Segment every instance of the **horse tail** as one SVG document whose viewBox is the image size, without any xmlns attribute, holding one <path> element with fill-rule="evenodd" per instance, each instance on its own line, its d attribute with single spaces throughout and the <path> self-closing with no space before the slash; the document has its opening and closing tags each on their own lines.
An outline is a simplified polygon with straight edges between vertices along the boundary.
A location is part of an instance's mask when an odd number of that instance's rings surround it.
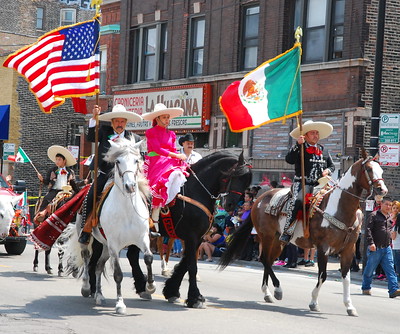
<svg viewBox="0 0 400 334">
<path fill-rule="evenodd" d="M 82 275 L 84 266 L 84 260 L 82 256 L 82 249 L 81 245 L 78 240 L 79 237 L 78 228 L 80 225 L 80 220 L 78 217 L 76 224 L 69 224 L 63 232 L 62 234 L 66 241 L 65 240 L 64 244 L 59 248 L 64 251 L 64 257 L 66 260 L 66 268 L 65 272 L 67 276 L 71 274 L 75 277 L 79 277 Z M 92 242 L 90 242 L 87 248 L 90 253 L 92 253 Z"/>
<path fill-rule="evenodd" d="M 239 229 L 235 231 L 232 235 L 227 238 L 227 249 L 223 253 L 219 262 L 219 266 L 220 270 L 224 269 L 232 262 L 236 259 L 240 257 L 242 253 L 250 235 L 253 225 L 250 214 L 243 222 Z"/>
</svg>

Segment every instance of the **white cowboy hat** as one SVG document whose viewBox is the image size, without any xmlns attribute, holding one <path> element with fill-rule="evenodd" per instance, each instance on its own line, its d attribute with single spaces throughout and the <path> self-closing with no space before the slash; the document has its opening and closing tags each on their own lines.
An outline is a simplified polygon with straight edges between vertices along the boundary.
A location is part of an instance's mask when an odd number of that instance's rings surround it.
<svg viewBox="0 0 400 334">
<path fill-rule="evenodd" d="M 168 114 L 169 114 L 171 119 L 177 117 L 181 116 L 183 113 L 183 109 L 178 107 L 174 108 L 167 108 L 164 104 L 160 103 L 156 104 L 153 111 L 148 113 L 143 114 L 142 117 L 144 120 L 151 121 L 155 118 L 161 115 Z"/>
<path fill-rule="evenodd" d="M 319 132 L 319 139 L 323 139 L 329 137 L 331 134 L 333 130 L 333 126 L 330 124 L 326 122 L 314 122 L 311 120 L 309 120 L 304 123 L 302 127 L 303 132 L 303 136 L 305 134 L 309 131 L 316 130 Z M 296 128 L 290 132 L 290 136 L 294 138 L 295 139 L 299 138 L 300 134 L 300 128 L 298 127 Z"/>
<path fill-rule="evenodd" d="M 72 166 L 76 164 L 77 162 L 73 155 L 72 154 L 69 150 L 61 146 L 57 145 L 54 145 L 49 147 L 47 152 L 49 159 L 53 161 L 54 163 L 56 160 L 56 154 L 60 154 L 65 157 L 66 162 L 66 166 Z"/>
<path fill-rule="evenodd" d="M 121 104 L 117 104 L 113 107 L 112 111 L 104 114 L 99 115 L 99 120 L 104 121 L 110 121 L 115 118 L 123 118 L 127 119 L 128 122 L 140 122 L 142 121 L 142 117 L 136 113 L 127 111 L 125 107 Z"/>
</svg>

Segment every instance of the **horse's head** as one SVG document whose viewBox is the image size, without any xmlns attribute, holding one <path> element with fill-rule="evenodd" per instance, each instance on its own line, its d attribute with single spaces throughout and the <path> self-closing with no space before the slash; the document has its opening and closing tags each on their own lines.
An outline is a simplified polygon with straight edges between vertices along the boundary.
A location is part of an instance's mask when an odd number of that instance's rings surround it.
<svg viewBox="0 0 400 334">
<path fill-rule="evenodd" d="M 105 155 L 104 160 L 114 165 L 114 181 L 121 190 L 127 193 L 132 193 L 135 191 L 141 167 L 140 153 L 139 148 L 142 142 L 135 143 L 135 139 L 133 137 L 129 140 L 124 138 L 119 139 L 115 142 L 110 140 L 110 148 Z"/>
<path fill-rule="evenodd" d="M 22 198 L 23 200 L 23 194 L 20 195 L 11 197 L 5 196 L 0 197 L 0 237 L 3 238 L 7 236 L 8 236 L 11 223 L 13 218 L 15 214 L 14 207 Z"/>
<path fill-rule="evenodd" d="M 238 160 L 229 171 L 228 171 L 223 179 L 223 186 L 225 190 L 226 195 L 223 202 L 225 210 L 229 212 L 235 209 L 241 197 L 246 189 L 250 186 L 252 178 L 251 166 L 244 161 L 243 152 L 240 155 Z"/>
<path fill-rule="evenodd" d="M 388 190 L 384 182 L 383 176 L 383 171 L 378 162 L 374 160 L 378 157 L 372 157 L 367 155 L 366 151 L 363 148 L 362 153 L 362 160 L 361 164 L 363 173 L 362 172 L 360 183 L 363 188 L 372 192 L 370 193 L 376 195 L 384 197 L 387 194 Z"/>
</svg>

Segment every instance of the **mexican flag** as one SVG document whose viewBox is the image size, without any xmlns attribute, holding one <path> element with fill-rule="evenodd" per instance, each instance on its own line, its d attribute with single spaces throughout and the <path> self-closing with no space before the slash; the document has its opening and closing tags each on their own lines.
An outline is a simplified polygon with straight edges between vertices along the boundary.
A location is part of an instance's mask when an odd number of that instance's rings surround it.
<svg viewBox="0 0 400 334">
<path fill-rule="evenodd" d="M 267 61 L 249 73 L 240 81 L 233 82 L 225 91 L 220 98 L 220 107 L 226 116 L 230 127 L 231 131 L 238 132 L 256 128 L 268 123 L 286 119 L 302 113 L 301 82 L 300 64 L 301 60 L 301 43 L 296 43 L 293 47 L 284 53 L 279 55 L 272 59 Z"/>
<path fill-rule="evenodd" d="M 18 154 L 14 156 L 12 155 L 8 156 L 8 160 L 14 161 L 18 163 L 30 163 L 31 161 L 27 154 L 25 152 L 20 146 L 17 153 Z"/>
</svg>

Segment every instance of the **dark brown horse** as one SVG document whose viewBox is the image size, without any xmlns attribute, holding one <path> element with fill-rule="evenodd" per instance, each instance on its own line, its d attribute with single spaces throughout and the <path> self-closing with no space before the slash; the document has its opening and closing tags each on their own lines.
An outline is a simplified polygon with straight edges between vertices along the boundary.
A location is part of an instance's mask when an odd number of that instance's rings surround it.
<svg viewBox="0 0 400 334">
<path fill-rule="evenodd" d="M 298 222 L 291 242 L 302 248 L 309 248 L 316 247 L 318 256 L 318 282 L 312 293 L 312 298 L 309 306 L 312 311 L 319 311 L 318 296 L 321 287 L 327 277 L 327 268 L 328 254 L 339 254 L 343 287 L 343 301 L 346 307 L 348 315 L 357 316 L 356 310 L 352 304 L 350 297 L 350 276 L 349 272 L 354 252 L 354 246 L 359 234 L 360 226 L 356 219 L 356 212 L 364 189 L 382 197 L 388 192 L 382 178 L 383 168 L 363 151 L 362 158 L 353 164 L 338 183 L 329 188 L 325 188 L 326 194 L 320 197 L 318 208 L 310 207 L 313 214 L 309 220 L 310 226 L 310 237 L 305 239 L 302 224 Z M 289 188 L 283 189 L 273 189 L 261 195 L 253 205 L 251 215 L 233 236 L 227 250 L 221 259 L 220 265 L 223 269 L 231 262 L 240 255 L 254 224 L 262 245 L 262 251 L 261 260 L 264 266 L 264 274 L 262 284 L 262 289 L 265 295 L 263 299 L 267 302 L 273 302 L 271 293 L 268 288 L 268 279 L 270 275 L 275 288 L 274 295 L 277 300 L 282 299 L 282 291 L 279 281 L 272 270 L 272 264 L 282 251 L 282 246 L 279 240 L 286 218 L 285 214 L 271 212 L 271 205 L 277 202 L 277 197 L 288 194 Z"/>
</svg>

